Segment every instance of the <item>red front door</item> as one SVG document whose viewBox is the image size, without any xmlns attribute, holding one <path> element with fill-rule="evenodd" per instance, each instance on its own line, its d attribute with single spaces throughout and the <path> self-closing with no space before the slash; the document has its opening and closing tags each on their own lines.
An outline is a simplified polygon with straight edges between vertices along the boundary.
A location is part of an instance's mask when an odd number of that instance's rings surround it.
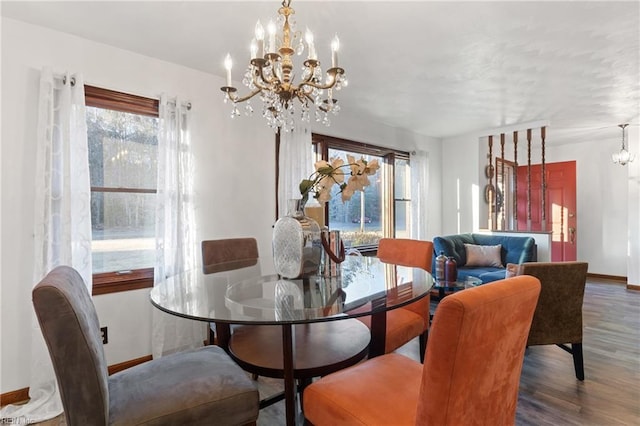
<svg viewBox="0 0 640 426">
<path fill-rule="evenodd" d="M 518 219 L 518 230 L 545 231 L 552 231 L 551 261 L 569 261 L 577 259 L 576 243 L 577 239 L 576 214 L 576 161 L 567 162 L 549 163 L 545 165 L 546 185 L 546 227 L 543 226 L 542 203 L 542 185 L 541 164 L 532 165 L 530 169 L 530 204 L 528 200 L 528 192 L 527 183 L 529 171 L 527 166 L 520 166 L 517 171 L 518 187 L 517 199 Z M 529 217 L 531 225 L 528 229 Z"/>
</svg>

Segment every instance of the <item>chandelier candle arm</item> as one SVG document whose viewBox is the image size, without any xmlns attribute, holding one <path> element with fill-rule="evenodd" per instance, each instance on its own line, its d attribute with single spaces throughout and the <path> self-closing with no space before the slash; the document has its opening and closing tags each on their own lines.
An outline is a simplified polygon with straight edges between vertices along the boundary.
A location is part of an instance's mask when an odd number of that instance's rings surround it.
<svg viewBox="0 0 640 426">
<path fill-rule="evenodd" d="M 289 18 L 296 13 L 290 6 L 290 0 L 284 0 L 278 11 L 280 16 L 277 25 L 271 20 L 265 29 L 258 20 L 254 30 L 255 37 L 250 46 L 250 62 L 242 80 L 243 84 L 249 88 L 250 94 L 243 96 L 237 94 L 238 89 L 233 87 L 231 78 L 232 62 L 230 54 L 225 57 L 226 83 L 221 89 L 225 94 L 225 100 L 233 103 L 232 117 L 238 116 L 237 104 L 248 100 L 259 94 L 263 104 L 262 114 L 270 127 L 276 130 L 292 131 L 294 127 L 295 97 L 301 105 L 301 119 L 308 122 L 311 107 L 315 107 L 315 120 L 329 126 L 328 113 L 337 114 L 341 108 L 333 97 L 333 89 L 338 90 L 348 85 L 344 69 L 338 66 L 338 54 L 340 42 L 336 34 L 331 43 L 331 68 L 326 70 L 324 78 L 315 47 L 313 33 L 307 28 L 303 38 L 300 31 L 295 31 L 294 24 Z M 293 57 L 296 52 L 299 56 L 304 50 L 303 40 L 307 44 L 308 53 L 303 65 L 300 83 L 295 83 L 295 78 Z M 250 116 L 254 109 L 247 103 L 246 114 Z M 280 28 L 280 37 L 278 37 L 278 24 Z M 294 42 L 298 45 L 293 49 Z"/>
<path fill-rule="evenodd" d="M 264 56 L 264 29 L 259 20 L 258 20 L 255 27 L 255 37 L 257 41 L 258 49 L 258 56 L 256 57 L 260 57 Z"/>
<path fill-rule="evenodd" d="M 344 74 L 344 70 L 341 68 L 331 68 L 326 72 L 330 77 L 325 85 L 319 84 L 312 81 L 305 81 L 302 85 L 306 86 L 310 86 L 319 89 L 323 89 L 323 90 L 332 88 L 335 84 L 337 74 L 338 75 Z"/>
<path fill-rule="evenodd" d="M 252 98 L 256 95 L 260 93 L 261 91 L 262 90 L 258 89 L 246 95 L 247 96 L 240 97 L 236 94 L 238 90 L 234 87 L 223 87 L 220 89 L 226 92 L 229 99 L 234 103 L 238 103 L 246 101 Z"/>
<path fill-rule="evenodd" d="M 332 52 L 332 68 L 336 68 L 338 65 L 338 57 L 339 43 L 339 39 L 337 35 L 336 34 L 331 44 Z"/>
<path fill-rule="evenodd" d="M 311 60 L 317 60 L 317 56 L 314 44 L 314 38 L 312 33 L 307 27 L 305 35 L 305 41 L 307 42 L 309 54 L 308 52 L 308 59 Z"/>
<path fill-rule="evenodd" d="M 268 54 L 275 53 L 276 51 L 276 28 L 275 23 L 271 20 L 270 20 L 267 27 L 268 32 L 269 36 L 269 41 L 267 51 Z"/>
<path fill-rule="evenodd" d="M 228 52 L 225 58 L 224 64 L 226 71 L 226 81 L 227 87 L 231 87 L 232 85 L 231 71 L 232 69 L 232 59 L 229 53 Z"/>
</svg>

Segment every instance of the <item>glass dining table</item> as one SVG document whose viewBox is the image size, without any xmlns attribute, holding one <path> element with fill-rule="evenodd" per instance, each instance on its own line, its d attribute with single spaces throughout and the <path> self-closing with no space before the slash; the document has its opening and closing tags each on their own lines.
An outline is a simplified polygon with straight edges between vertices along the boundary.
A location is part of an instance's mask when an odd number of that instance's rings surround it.
<svg viewBox="0 0 640 426">
<path fill-rule="evenodd" d="M 348 256 L 341 266 L 339 275 L 331 277 L 315 275 L 297 279 L 283 279 L 276 275 L 250 276 L 215 274 L 207 275 L 200 271 L 190 271 L 169 278 L 152 289 L 150 294 L 151 302 L 157 308 L 170 314 L 199 321 L 233 324 L 280 326 L 282 331 L 282 347 L 286 425 L 296 424 L 297 413 L 296 384 L 294 375 L 295 365 L 295 325 L 344 320 L 361 316 L 371 316 L 371 337 L 367 356 L 372 357 L 384 354 L 386 322 L 386 312 L 407 305 L 428 295 L 433 284 L 432 275 L 425 270 L 384 263 L 374 257 Z"/>
</svg>

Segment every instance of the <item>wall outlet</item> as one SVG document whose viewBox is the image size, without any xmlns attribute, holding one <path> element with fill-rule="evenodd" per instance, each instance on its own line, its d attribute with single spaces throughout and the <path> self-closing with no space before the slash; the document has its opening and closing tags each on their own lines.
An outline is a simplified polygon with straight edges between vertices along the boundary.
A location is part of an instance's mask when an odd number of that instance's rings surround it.
<svg viewBox="0 0 640 426">
<path fill-rule="evenodd" d="M 100 328 L 102 337 L 102 342 L 103 344 L 107 344 L 108 342 L 108 331 L 106 326 Z"/>
</svg>

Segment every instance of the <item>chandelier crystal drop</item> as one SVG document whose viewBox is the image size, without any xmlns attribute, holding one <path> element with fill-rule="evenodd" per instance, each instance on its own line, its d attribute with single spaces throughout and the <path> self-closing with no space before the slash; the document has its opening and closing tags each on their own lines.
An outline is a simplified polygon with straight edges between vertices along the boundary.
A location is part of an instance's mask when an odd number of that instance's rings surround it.
<svg viewBox="0 0 640 426">
<path fill-rule="evenodd" d="M 627 150 L 626 143 L 625 131 L 628 124 L 620 124 L 618 125 L 622 130 L 622 145 L 621 150 L 617 153 L 612 154 L 612 159 L 615 164 L 619 164 L 623 166 L 635 160 L 635 155 L 632 154 Z"/>
<path fill-rule="evenodd" d="M 290 0 L 283 0 L 277 22 L 281 27 L 279 33 L 274 22 L 270 21 L 265 30 L 259 20 L 255 27 L 255 37 L 250 45 L 251 59 L 242 79 L 242 84 L 249 89 L 249 94 L 242 96 L 238 95 L 238 89 L 232 86 L 231 72 L 233 63 L 230 54 L 225 57 L 224 64 L 226 71 L 226 85 L 222 87 L 225 102 L 231 102 L 232 109 L 231 118 L 241 115 L 238 103 L 247 102 L 244 109 L 246 115 L 252 115 L 253 108 L 248 101 L 258 94 L 262 104 L 262 115 L 274 131 L 281 129 L 286 132 L 293 131 L 295 123 L 295 100 L 300 101 L 299 115 L 302 120 L 308 122 L 311 116 L 311 108 L 315 109 L 313 116 L 315 120 L 327 126 L 330 124 L 329 114 L 338 114 L 340 108 L 333 93 L 348 85 L 344 70 L 338 66 L 338 54 L 340 43 L 336 34 L 331 44 L 332 58 L 331 67 L 326 70 L 326 78 L 323 82 L 323 72 L 315 49 L 313 33 L 307 29 L 303 37 L 301 32 L 295 30 L 292 16 L 296 13 L 290 6 Z M 300 81 L 296 84 L 294 80 L 296 75 L 292 58 L 294 54 L 301 55 L 307 44 L 307 57 L 299 71 Z"/>
</svg>

